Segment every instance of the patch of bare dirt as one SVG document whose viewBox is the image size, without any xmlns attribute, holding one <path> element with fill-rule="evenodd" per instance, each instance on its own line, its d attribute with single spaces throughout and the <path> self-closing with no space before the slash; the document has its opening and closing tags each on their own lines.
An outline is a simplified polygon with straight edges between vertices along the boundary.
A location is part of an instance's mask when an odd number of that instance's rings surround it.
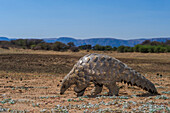
<svg viewBox="0 0 170 113">
<path fill-rule="evenodd" d="M 46 55 L 48 54 L 0 54 L 0 111 L 5 112 L 57 112 L 76 112 L 80 113 L 85 112 L 121 112 L 125 111 L 142 112 L 170 112 L 170 83 L 169 85 L 170 77 L 170 64 L 169 59 L 160 59 L 156 57 L 152 58 L 152 57 L 147 58 L 147 54 L 145 57 L 141 58 L 131 56 L 131 57 L 125 58 L 116 54 L 116 58 L 117 58 L 142 74 L 148 79 L 154 83 L 160 95 L 153 95 L 135 86 L 129 86 L 123 83 L 117 83 L 120 88 L 119 96 L 107 96 L 108 89 L 104 87 L 102 93 L 95 97 L 89 96 L 90 92 L 93 87 L 93 84 L 87 88 L 85 93 L 83 97 L 77 98 L 75 93 L 73 90 L 73 86 L 66 91 L 64 95 L 59 95 L 59 90 L 61 85 L 61 81 L 66 74 L 70 71 L 72 67 L 77 61 L 84 53 L 79 55 L 76 52 L 76 55 L 72 54 Z M 133 56 L 137 56 L 135 52 Z M 48 75 L 46 73 L 54 73 Z M 35 72 L 37 75 L 33 76 Z M 114 56 L 114 54 L 111 55 Z M 153 55 L 156 56 L 156 54 Z"/>
<path fill-rule="evenodd" d="M 49 73 L 65 73 L 69 72 L 69 71 L 79 58 L 80 57 L 65 55 L 50 55 L 32 54 L 0 54 L 0 71 L 13 72 L 22 72 L 29 73 L 27 72 Z"/>
</svg>

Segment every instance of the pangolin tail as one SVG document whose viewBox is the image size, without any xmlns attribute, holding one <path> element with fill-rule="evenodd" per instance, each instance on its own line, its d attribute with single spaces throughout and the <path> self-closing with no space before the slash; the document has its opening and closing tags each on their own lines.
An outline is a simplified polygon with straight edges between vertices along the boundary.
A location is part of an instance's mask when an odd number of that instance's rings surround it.
<svg viewBox="0 0 170 113">
<path fill-rule="evenodd" d="M 156 89 L 154 84 L 139 73 L 134 70 L 130 69 L 132 68 L 126 67 L 125 68 L 121 75 L 120 79 L 121 83 L 123 80 L 125 84 L 126 82 L 129 86 L 129 84 L 135 86 L 137 86 L 153 94 L 158 94 L 157 89 Z"/>
</svg>

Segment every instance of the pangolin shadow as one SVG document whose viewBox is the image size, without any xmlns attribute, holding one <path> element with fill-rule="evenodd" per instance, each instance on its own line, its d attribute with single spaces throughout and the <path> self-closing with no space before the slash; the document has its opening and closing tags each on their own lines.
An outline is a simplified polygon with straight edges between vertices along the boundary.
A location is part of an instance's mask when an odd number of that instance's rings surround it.
<svg viewBox="0 0 170 113">
<path fill-rule="evenodd" d="M 155 94 L 147 93 L 144 93 L 136 95 L 138 97 L 147 97 L 159 95 L 161 94 Z M 111 96 L 105 95 L 85 95 L 89 98 L 93 98 L 105 96 L 109 97 Z M 131 95 L 125 95 L 123 96 L 131 97 Z M 120 96 L 115 96 L 117 97 L 121 96 L 119 95 Z"/>
<path fill-rule="evenodd" d="M 146 93 L 142 93 L 142 94 L 135 95 L 138 97 L 148 97 L 152 96 L 161 95 L 159 93 L 157 94 Z"/>
<path fill-rule="evenodd" d="M 84 95 L 87 96 L 89 98 L 93 98 L 106 96 L 107 97 L 111 97 L 113 96 L 105 95 Z M 128 97 L 130 97 L 130 95 L 125 95 Z M 120 96 L 116 96 L 114 97 L 118 97 Z"/>
</svg>

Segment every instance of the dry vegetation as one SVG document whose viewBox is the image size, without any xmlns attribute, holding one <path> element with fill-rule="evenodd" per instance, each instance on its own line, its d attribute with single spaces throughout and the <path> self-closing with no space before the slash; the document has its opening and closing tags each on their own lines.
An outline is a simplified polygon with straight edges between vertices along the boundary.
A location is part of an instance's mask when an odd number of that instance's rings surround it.
<svg viewBox="0 0 170 113">
<path fill-rule="evenodd" d="M 84 96 L 77 98 L 74 92 L 72 87 L 61 96 L 59 93 L 60 85 L 61 85 L 60 80 L 68 73 L 79 58 L 93 51 L 88 52 L 84 51 L 74 53 L 72 52 L 65 52 L 43 51 L 38 51 L 18 49 L 12 49 L 8 50 L 0 49 L 0 111 L 5 112 L 72 112 L 113 112 L 111 111 L 120 112 L 127 111 L 140 112 L 144 111 L 155 112 L 170 112 L 170 71 L 170 53 L 145 53 L 128 53 L 106 52 L 97 52 L 99 53 L 106 54 L 115 57 L 134 69 L 139 72 L 154 83 L 158 91 L 162 95 L 152 95 L 144 91 L 137 87 L 133 86 L 129 86 L 125 84 L 119 83 L 120 91 L 119 96 L 106 96 L 107 89 L 105 87 L 101 94 L 96 97 L 92 97 L 88 96 L 93 85 L 87 89 Z"/>
</svg>

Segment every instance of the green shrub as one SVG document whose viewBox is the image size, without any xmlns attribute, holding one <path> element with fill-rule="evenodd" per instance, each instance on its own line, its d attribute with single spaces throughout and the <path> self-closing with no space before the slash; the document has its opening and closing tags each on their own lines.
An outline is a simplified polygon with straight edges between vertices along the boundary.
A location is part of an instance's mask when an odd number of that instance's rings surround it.
<svg viewBox="0 0 170 113">
<path fill-rule="evenodd" d="M 154 46 L 162 45 L 162 43 L 160 42 L 154 41 L 149 44 L 153 46 L 156 45 Z"/>
<path fill-rule="evenodd" d="M 141 45 L 150 45 L 151 43 L 151 41 L 150 40 L 146 40 L 142 42 Z"/>
<path fill-rule="evenodd" d="M 160 50 L 161 53 L 164 53 L 168 51 L 166 47 L 161 47 Z"/>
<path fill-rule="evenodd" d="M 129 52 L 129 48 L 127 47 L 125 47 L 124 50 L 124 52 Z"/>
<path fill-rule="evenodd" d="M 23 49 L 27 49 L 27 47 L 26 46 L 22 46 Z"/>
<path fill-rule="evenodd" d="M 112 49 L 112 47 L 110 46 L 105 46 L 105 50 L 107 51 L 111 51 Z"/>
<path fill-rule="evenodd" d="M 79 52 L 79 48 L 77 47 L 72 47 L 69 49 L 73 52 Z"/>
<path fill-rule="evenodd" d="M 40 43 L 43 43 L 45 41 L 38 39 L 18 39 L 16 40 L 11 40 L 10 42 L 11 44 L 19 46 L 25 49 L 28 48 L 26 49 L 31 49 L 31 45 L 36 45 Z"/>
<path fill-rule="evenodd" d="M 76 45 L 72 42 L 68 42 L 70 43 L 67 43 L 68 47 L 70 48 L 75 46 Z"/>
<path fill-rule="evenodd" d="M 57 51 L 66 51 L 68 48 L 68 46 L 61 42 L 57 42 L 59 41 L 55 42 L 56 43 L 52 44 L 52 50 Z"/>
<path fill-rule="evenodd" d="M 113 47 L 113 49 L 111 50 L 116 51 L 117 49 L 117 47 Z"/>
<path fill-rule="evenodd" d="M 120 53 L 124 52 L 125 46 L 120 46 L 117 48 L 117 52 L 122 52 Z"/>
<path fill-rule="evenodd" d="M 139 47 L 140 49 L 141 45 L 135 45 L 134 47 L 134 51 L 137 52 L 139 52 Z"/>
<path fill-rule="evenodd" d="M 98 44 L 97 43 L 94 47 L 93 46 L 94 50 L 104 51 L 105 50 L 105 46 L 102 46 Z"/>
<path fill-rule="evenodd" d="M 148 53 L 149 51 L 148 47 L 146 46 L 142 46 L 139 48 L 139 52 L 144 53 Z"/>
<path fill-rule="evenodd" d="M 92 46 L 90 45 L 83 45 L 78 47 L 80 48 L 78 49 L 87 50 L 91 50 L 92 48 Z"/>
<path fill-rule="evenodd" d="M 165 47 L 167 48 L 167 52 L 170 52 L 170 46 Z"/>
<path fill-rule="evenodd" d="M 36 46 L 37 45 L 31 45 L 31 49 L 34 49 Z"/>
<path fill-rule="evenodd" d="M 155 46 L 150 46 L 148 49 L 148 50 L 150 53 L 154 53 Z"/>
<path fill-rule="evenodd" d="M 134 52 L 134 48 L 133 47 L 123 46 L 119 46 L 117 49 L 118 52 Z"/>
<path fill-rule="evenodd" d="M 5 46 L 0 46 L 2 49 L 9 49 L 9 47 Z"/>
<path fill-rule="evenodd" d="M 134 47 L 130 47 L 128 51 L 129 52 L 134 52 Z"/>
<path fill-rule="evenodd" d="M 35 50 L 42 50 L 41 46 L 39 45 L 37 45 L 33 48 L 31 49 Z"/>
<path fill-rule="evenodd" d="M 154 49 L 155 54 L 156 53 L 160 53 L 160 49 L 161 47 L 160 46 L 156 46 Z"/>
<path fill-rule="evenodd" d="M 129 49 L 125 47 L 124 50 L 124 52 L 128 52 Z"/>
</svg>

